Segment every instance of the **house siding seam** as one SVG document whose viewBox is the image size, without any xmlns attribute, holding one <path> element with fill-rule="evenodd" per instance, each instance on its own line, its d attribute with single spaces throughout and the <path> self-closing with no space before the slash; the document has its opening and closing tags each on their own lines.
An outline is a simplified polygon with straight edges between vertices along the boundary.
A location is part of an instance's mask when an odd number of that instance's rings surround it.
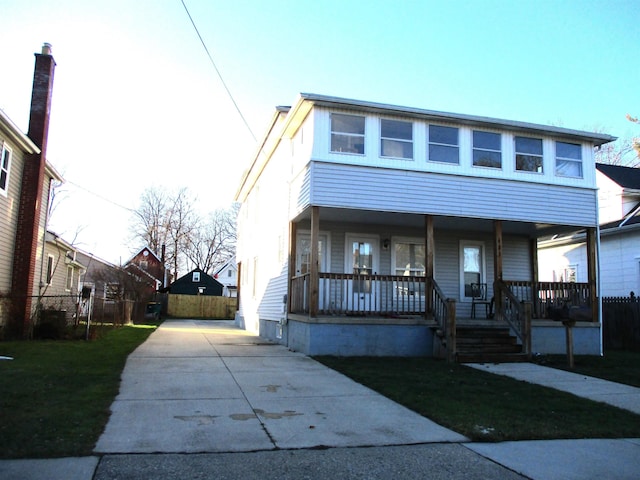
<svg viewBox="0 0 640 480">
<path fill-rule="evenodd" d="M 425 213 L 472 218 L 497 219 L 517 221 L 585 226 L 597 225 L 596 190 L 549 185 L 528 184 L 524 182 L 455 176 L 417 172 L 411 172 L 313 162 L 310 190 L 310 200 L 313 205 L 329 207 L 343 207 L 377 211 L 416 213 Z"/>
</svg>

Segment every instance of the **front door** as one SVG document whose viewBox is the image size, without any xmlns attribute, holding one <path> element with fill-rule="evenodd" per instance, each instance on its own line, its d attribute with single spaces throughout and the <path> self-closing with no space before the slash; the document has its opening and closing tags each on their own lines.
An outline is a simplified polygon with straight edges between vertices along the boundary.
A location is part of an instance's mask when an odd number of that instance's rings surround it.
<svg viewBox="0 0 640 480">
<path fill-rule="evenodd" d="M 378 250 L 379 240 L 377 236 L 347 235 L 346 250 L 346 263 L 345 267 L 347 272 L 353 274 L 353 278 L 346 283 L 346 290 L 345 294 L 348 310 L 359 312 L 368 312 L 376 310 L 379 299 L 377 284 L 371 276 L 378 274 Z"/>
</svg>

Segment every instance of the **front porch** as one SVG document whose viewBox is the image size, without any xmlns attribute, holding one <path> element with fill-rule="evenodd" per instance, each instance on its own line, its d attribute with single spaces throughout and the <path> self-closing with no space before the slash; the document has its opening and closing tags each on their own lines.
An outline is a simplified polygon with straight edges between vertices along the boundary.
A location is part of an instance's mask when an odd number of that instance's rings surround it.
<svg viewBox="0 0 640 480">
<path fill-rule="evenodd" d="M 304 338 L 323 337 L 318 330 L 333 331 L 330 335 L 333 351 L 349 350 L 353 356 L 355 339 L 368 338 L 366 343 L 375 345 L 377 353 L 384 343 L 383 354 L 425 355 L 442 356 L 451 361 L 513 361 L 529 359 L 532 353 L 532 332 L 540 330 L 540 339 L 563 327 L 561 320 L 572 319 L 584 322 L 589 326 L 598 325 L 592 321 L 593 309 L 590 285 L 586 283 L 503 281 L 494 283 L 492 303 L 494 310 L 491 315 L 486 315 L 487 310 L 480 308 L 475 318 L 457 315 L 456 299 L 446 298 L 433 278 L 409 276 L 341 274 L 319 272 L 316 313 L 312 315 L 312 294 L 311 273 L 291 278 L 291 290 L 289 321 L 305 326 Z M 374 350 L 364 347 L 358 351 L 363 355 L 373 354 Z M 337 331 L 342 336 L 341 340 L 334 338 Z"/>
</svg>

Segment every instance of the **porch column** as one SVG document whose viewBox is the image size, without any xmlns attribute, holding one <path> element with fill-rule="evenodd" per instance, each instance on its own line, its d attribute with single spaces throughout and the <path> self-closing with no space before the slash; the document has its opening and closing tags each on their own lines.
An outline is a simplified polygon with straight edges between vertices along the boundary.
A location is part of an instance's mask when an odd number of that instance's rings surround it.
<svg viewBox="0 0 640 480">
<path fill-rule="evenodd" d="M 433 288 L 434 258 L 434 249 L 435 244 L 434 237 L 433 215 L 425 215 L 425 245 L 426 249 L 425 256 L 425 265 L 426 289 L 425 293 L 426 299 L 425 311 L 424 313 L 425 319 L 433 316 L 433 307 L 432 303 L 433 299 Z"/>
<path fill-rule="evenodd" d="M 319 301 L 319 253 L 318 249 L 319 239 L 319 221 L 320 217 L 319 212 L 319 207 L 315 206 L 311 208 L 311 233 L 310 237 L 311 245 L 310 272 L 309 314 L 311 318 L 317 317 Z"/>
<path fill-rule="evenodd" d="M 503 265 L 503 250 L 502 227 L 502 220 L 494 220 L 494 280 L 503 280 L 503 273 L 502 269 Z"/>
<path fill-rule="evenodd" d="M 502 220 L 494 220 L 494 286 L 496 281 L 502 282 L 503 278 L 503 249 L 502 226 Z M 494 303 L 496 318 L 501 319 L 502 317 L 502 295 L 498 293 L 494 287 Z"/>
<path fill-rule="evenodd" d="M 292 298 L 292 280 L 296 273 L 295 269 L 296 269 L 297 228 L 297 224 L 293 222 L 290 222 L 289 227 L 289 252 L 288 259 L 289 261 L 288 266 L 287 299 L 287 303 L 286 307 L 288 313 L 291 313 Z"/>
<path fill-rule="evenodd" d="M 599 310 L 598 306 L 597 289 L 596 249 L 597 235 L 596 228 L 591 227 L 586 229 L 587 237 L 587 257 L 588 275 L 589 293 L 591 302 L 592 318 L 593 322 L 599 322 Z"/>
<path fill-rule="evenodd" d="M 533 238 L 530 242 L 531 259 L 532 281 L 531 299 L 533 310 L 533 315 L 537 318 L 539 318 L 538 306 L 539 304 L 538 300 L 539 296 L 538 287 L 539 278 L 538 257 L 538 247 L 537 238 Z"/>
</svg>

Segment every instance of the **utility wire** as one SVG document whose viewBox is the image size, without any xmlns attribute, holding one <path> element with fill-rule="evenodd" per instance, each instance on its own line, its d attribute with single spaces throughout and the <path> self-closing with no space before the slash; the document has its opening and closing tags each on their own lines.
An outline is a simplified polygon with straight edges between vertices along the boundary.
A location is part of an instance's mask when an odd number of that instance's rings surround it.
<svg viewBox="0 0 640 480">
<path fill-rule="evenodd" d="M 247 121 L 236 102 L 213 59 L 187 7 L 184 0 L 180 0 L 197 35 L 208 57 L 220 80 L 234 106 L 244 123 L 247 129 L 253 138 L 257 143 L 257 139 Z"/>
<path fill-rule="evenodd" d="M 88 189 L 87 188 L 72 181 L 65 179 L 64 183 L 72 185 L 98 198 L 102 200 L 115 206 L 133 213 L 135 213 L 135 210 L 117 203 L 110 199 L 95 192 Z"/>
</svg>

